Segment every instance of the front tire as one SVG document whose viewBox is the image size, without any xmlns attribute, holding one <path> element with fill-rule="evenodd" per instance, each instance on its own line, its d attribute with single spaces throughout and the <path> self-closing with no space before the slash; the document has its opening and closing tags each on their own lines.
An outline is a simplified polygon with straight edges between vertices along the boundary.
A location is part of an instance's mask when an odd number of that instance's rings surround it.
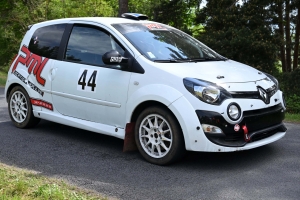
<svg viewBox="0 0 300 200">
<path fill-rule="evenodd" d="M 40 120 L 39 118 L 34 117 L 31 104 L 30 99 L 26 91 L 23 87 L 19 86 L 15 86 L 11 91 L 9 96 L 9 100 L 8 109 L 10 117 L 15 126 L 19 128 L 29 128 L 34 126 L 38 124 Z"/>
<path fill-rule="evenodd" d="M 141 154 L 148 162 L 159 165 L 166 165 L 176 161 L 182 157 L 185 151 L 183 134 L 179 125 L 176 119 L 170 111 L 162 107 L 154 106 L 146 109 L 141 113 L 137 119 L 135 129 L 135 138 L 138 149 Z"/>
</svg>

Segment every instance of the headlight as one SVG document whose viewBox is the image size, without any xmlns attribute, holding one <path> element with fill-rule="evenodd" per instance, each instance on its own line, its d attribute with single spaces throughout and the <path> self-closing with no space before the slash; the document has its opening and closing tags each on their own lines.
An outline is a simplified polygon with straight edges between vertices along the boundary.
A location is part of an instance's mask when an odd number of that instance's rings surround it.
<svg viewBox="0 0 300 200">
<path fill-rule="evenodd" d="M 231 98 L 231 94 L 223 88 L 213 83 L 207 81 L 191 78 L 184 78 L 183 80 L 184 86 L 185 84 L 186 89 L 199 99 L 204 102 L 215 105 L 219 105 L 226 99 Z"/>
<path fill-rule="evenodd" d="M 275 83 L 276 91 L 276 93 L 278 89 L 279 91 L 279 83 L 277 79 L 273 76 L 267 73 L 263 73 Z"/>
</svg>

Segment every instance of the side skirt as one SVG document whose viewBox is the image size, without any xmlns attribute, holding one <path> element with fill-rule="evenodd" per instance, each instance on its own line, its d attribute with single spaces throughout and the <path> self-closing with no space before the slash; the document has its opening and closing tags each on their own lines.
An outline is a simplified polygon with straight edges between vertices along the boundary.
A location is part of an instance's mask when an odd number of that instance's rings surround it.
<svg viewBox="0 0 300 200">
<path fill-rule="evenodd" d="M 40 111 L 33 111 L 34 115 L 35 116 L 39 118 L 43 119 L 62 124 L 85 130 L 94 132 L 111 136 L 124 140 L 125 135 L 125 131 L 124 128 L 114 127 L 116 126 L 111 126 L 99 123 L 88 121 L 59 114 L 53 112 L 53 113 L 46 112 Z"/>
</svg>

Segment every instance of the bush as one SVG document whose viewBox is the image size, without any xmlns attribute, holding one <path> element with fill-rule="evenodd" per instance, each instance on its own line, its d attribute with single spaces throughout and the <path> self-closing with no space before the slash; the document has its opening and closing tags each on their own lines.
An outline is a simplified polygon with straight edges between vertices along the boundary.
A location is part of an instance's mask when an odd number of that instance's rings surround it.
<svg viewBox="0 0 300 200">
<path fill-rule="evenodd" d="M 300 96 L 299 96 L 295 94 L 286 98 L 287 110 L 288 113 L 300 113 Z"/>
<path fill-rule="evenodd" d="M 300 96 L 300 68 L 298 68 L 293 71 L 294 72 L 286 72 L 281 74 L 277 77 L 280 83 L 280 89 L 285 93 L 286 97 L 289 97 L 294 95 L 295 94 L 298 96 Z"/>
<path fill-rule="evenodd" d="M 300 68 L 298 68 L 293 71 L 294 72 L 289 72 L 283 73 L 277 76 L 278 79 L 280 84 L 280 88 L 284 93 L 286 98 L 287 108 L 287 112 L 292 113 L 300 113 Z"/>
</svg>

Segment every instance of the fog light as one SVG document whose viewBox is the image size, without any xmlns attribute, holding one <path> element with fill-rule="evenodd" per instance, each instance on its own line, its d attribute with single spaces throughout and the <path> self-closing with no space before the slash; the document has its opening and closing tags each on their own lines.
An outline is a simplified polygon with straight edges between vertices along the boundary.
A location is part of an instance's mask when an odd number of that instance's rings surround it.
<svg viewBox="0 0 300 200">
<path fill-rule="evenodd" d="M 202 124 L 202 128 L 204 132 L 208 133 L 212 133 L 219 134 L 224 132 L 218 127 L 211 125 L 206 124 Z"/>
<path fill-rule="evenodd" d="M 241 110 L 238 104 L 234 103 L 230 103 L 232 104 L 229 104 L 227 111 L 227 113 L 230 119 L 234 121 L 238 120 L 240 118 L 241 114 Z"/>
</svg>

